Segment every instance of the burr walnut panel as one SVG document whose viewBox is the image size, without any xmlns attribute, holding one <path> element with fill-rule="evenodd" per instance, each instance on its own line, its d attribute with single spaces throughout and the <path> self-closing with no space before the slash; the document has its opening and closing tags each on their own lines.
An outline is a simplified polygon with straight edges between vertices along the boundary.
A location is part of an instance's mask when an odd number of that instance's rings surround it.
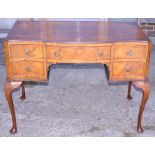
<svg viewBox="0 0 155 155">
<path fill-rule="evenodd" d="M 31 45 L 19 44 L 21 45 L 16 44 L 12 44 L 11 46 L 10 44 L 10 55 L 11 59 L 12 59 L 16 58 L 15 59 L 21 58 L 30 59 L 28 58 L 42 59 L 44 58 L 43 49 L 42 45 Z"/>
<path fill-rule="evenodd" d="M 53 46 L 47 46 L 47 58 L 48 60 L 65 61 L 76 61 L 74 60 L 81 61 L 89 61 L 96 62 L 98 60 L 110 60 L 110 46 L 106 46 L 100 47 L 101 46 L 93 47 L 86 46 L 78 47 L 74 46 L 70 47 Z"/>
<path fill-rule="evenodd" d="M 123 80 L 132 79 L 144 79 L 144 74 L 145 64 L 144 62 L 140 62 L 130 61 L 128 62 L 114 62 L 113 65 L 112 78 L 115 79 L 125 79 Z"/>
<path fill-rule="evenodd" d="M 113 49 L 114 51 L 114 59 L 146 59 L 147 45 L 135 44 L 130 43 L 128 44 L 123 44 L 123 43 L 119 45 L 115 45 Z"/>
<path fill-rule="evenodd" d="M 43 44 L 23 44 L 14 43 L 9 45 L 11 65 L 10 69 L 11 73 L 10 79 L 14 78 L 18 79 L 22 78 L 27 80 L 28 79 L 39 79 L 44 80 L 46 76 L 47 72 L 46 63 L 99 63 L 108 63 L 110 68 L 109 76 L 111 81 L 116 79 L 120 79 L 124 81 L 131 78 L 134 79 L 138 78 L 144 79 L 146 58 L 147 46 L 143 44 L 127 43 L 118 44 L 90 46 L 89 45 L 83 46 L 85 45 L 78 46 L 73 44 L 73 46 L 65 44 L 60 46 L 44 44 L 45 47 L 43 51 Z M 28 59 L 30 61 L 24 61 Z M 24 67 L 27 68 L 28 69 L 24 69 Z"/>
<path fill-rule="evenodd" d="M 31 80 L 36 79 L 43 79 L 41 80 L 45 79 L 46 75 L 44 74 L 46 73 L 44 69 L 44 62 L 38 61 L 12 61 L 11 63 L 11 67 L 12 75 L 14 79 L 33 79 Z"/>
</svg>

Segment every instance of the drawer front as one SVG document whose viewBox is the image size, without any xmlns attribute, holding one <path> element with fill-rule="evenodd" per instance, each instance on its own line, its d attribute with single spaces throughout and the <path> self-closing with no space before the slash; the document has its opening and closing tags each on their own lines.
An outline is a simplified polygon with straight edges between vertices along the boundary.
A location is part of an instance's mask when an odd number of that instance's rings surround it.
<svg viewBox="0 0 155 155">
<path fill-rule="evenodd" d="M 114 62 L 113 65 L 113 70 L 112 77 L 115 78 L 129 79 L 130 78 L 136 79 L 143 78 L 144 76 L 145 63 L 143 62 Z"/>
<path fill-rule="evenodd" d="M 90 61 L 94 61 L 99 60 L 110 59 L 110 48 L 109 46 L 105 47 L 61 47 L 47 46 L 47 59 L 56 60 L 68 61 L 71 60 Z"/>
<path fill-rule="evenodd" d="M 143 45 L 115 45 L 114 48 L 114 59 L 146 59 L 146 54 L 147 46 Z"/>
<path fill-rule="evenodd" d="M 43 49 L 42 45 L 10 45 L 10 57 L 13 58 L 17 59 L 20 58 L 35 58 L 40 59 L 44 58 Z"/>
<path fill-rule="evenodd" d="M 21 79 L 43 79 L 45 78 L 44 63 L 44 62 L 28 61 L 12 61 L 11 64 L 11 69 L 12 75 L 14 78 Z"/>
</svg>

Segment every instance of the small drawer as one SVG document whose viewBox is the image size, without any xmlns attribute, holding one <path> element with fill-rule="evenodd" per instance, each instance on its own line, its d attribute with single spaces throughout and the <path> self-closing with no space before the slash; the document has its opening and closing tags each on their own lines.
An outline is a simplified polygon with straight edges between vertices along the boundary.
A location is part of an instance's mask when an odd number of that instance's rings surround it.
<svg viewBox="0 0 155 155">
<path fill-rule="evenodd" d="M 33 61 L 12 61 L 11 64 L 11 72 L 13 77 L 19 79 L 43 79 L 45 78 L 44 63 L 45 62 Z"/>
<path fill-rule="evenodd" d="M 91 47 L 87 46 L 83 47 L 61 47 L 47 46 L 47 59 L 56 60 L 65 60 L 67 61 L 71 60 L 88 61 L 93 61 L 105 59 L 110 59 L 110 48 L 109 46 L 101 47 Z"/>
<path fill-rule="evenodd" d="M 146 59 L 146 54 L 147 46 L 143 45 L 115 45 L 113 49 L 114 53 L 113 56 L 114 54 L 114 59 Z"/>
<path fill-rule="evenodd" d="M 114 62 L 113 64 L 113 68 L 112 77 L 117 79 L 121 78 L 122 79 L 131 79 L 129 78 L 133 79 L 131 78 L 136 79 L 143 78 L 144 74 L 145 64 L 144 62 L 133 62 L 129 61 L 131 62 Z"/>
<path fill-rule="evenodd" d="M 14 45 L 10 45 L 10 56 L 13 60 L 14 57 L 15 59 L 22 58 L 28 58 L 43 59 L 44 57 L 42 45 L 16 45 L 12 44 Z"/>
</svg>

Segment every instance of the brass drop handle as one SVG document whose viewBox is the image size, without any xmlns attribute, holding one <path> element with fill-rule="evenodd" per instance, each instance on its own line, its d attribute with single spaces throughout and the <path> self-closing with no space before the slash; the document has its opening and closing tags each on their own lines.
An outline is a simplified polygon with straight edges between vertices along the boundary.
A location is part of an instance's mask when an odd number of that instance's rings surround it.
<svg viewBox="0 0 155 155">
<path fill-rule="evenodd" d="M 126 72 L 131 72 L 132 71 L 132 67 L 131 66 L 127 66 L 125 69 Z"/>
<path fill-rule="evenodd" d="M 104 52 L 103 51 L 99 51 L 97 52 L 98 56 L 103 57 L 104 56 Z"/>
<path fill-rule="evenodd" d="M 133 51 L 131 50 L 130 50 L 127 52 L 128 56 L 132 56 L 133 55 Z"/>
<path fill-rule="evenodd" d="M 54 53 L 55 57 L 60 57 L 61 54 L 60 51 L 55 51 Z"/>
<path fill-rule="evenodd" d="M 31 52 L 27 49 L 24 49 L 25 54 L 27 57 L 30 53 Z"/>
<path fill-rule="evenodd" d="M 29 56 L 34 57 L 35 55 L 34 56 L 33 51 L 35 51 L 36 47 L 34 47 L 34 48 L 30 50 L 26 48 L 24 50 L 26 56 Z"/>
<path fill-rule="evenodd" d="M 26 67 L 25 70 L 27 72 L 31 72 L 32 71 L 30 67 Z"/>
</svg>

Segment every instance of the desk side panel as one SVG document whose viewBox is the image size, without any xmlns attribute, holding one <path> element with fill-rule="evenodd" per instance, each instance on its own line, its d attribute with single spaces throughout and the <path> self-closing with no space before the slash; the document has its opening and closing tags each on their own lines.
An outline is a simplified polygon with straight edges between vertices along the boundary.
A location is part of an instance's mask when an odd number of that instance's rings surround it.
<svg viewBox="0 0 155 155">
<path fill-rule="evenodd" d="M 4 41 L 4 47 L 5 59 L 6 71 L 6 75 L 8 80 L 12 79 L 11 71 L 10 64 L 10 56 L 9 51 L 9 47 L 8 43 L 9 45 L 8 41 Z"/>
</svg>

